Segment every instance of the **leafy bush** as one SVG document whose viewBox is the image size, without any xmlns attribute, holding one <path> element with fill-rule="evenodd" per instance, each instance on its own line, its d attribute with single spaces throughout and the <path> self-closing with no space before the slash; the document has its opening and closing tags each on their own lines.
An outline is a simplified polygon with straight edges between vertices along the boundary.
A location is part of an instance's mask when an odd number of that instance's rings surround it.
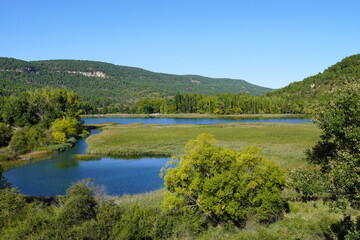
<svg viewBox="0 0 360 240">
<path fill-rule="evenodd" d="M 10 141 L 12 135 L 12 131 L 13 132 L 11 127 L 5 124 L 0 122 L 0 147 L 7 146 Z"/>
<path fill-rule="evenodd" d="M 308 162 L 321 166 L 322 172 L 321 174 L 326 178 L 329 185 L 328 192 L 333 203 L 338 207 L 345 209 L 347 201 L 355 208 L 360 208 L 360 115 L 360 86 L 357 84 L 350 84 L 335 90 L 330 99 L 320 103 L 315 112 L 315 121 L 319 128 L 323 131 L 318 142 L 312 149 L 308 151 Z"/>
<path fill-rule="evenodd" d="M 16 189 L 12 188 L 5 188 L 1 190 L 0 191 L 0 230 L 6 223 L 10 223 L 13 221 L 19 220 L 23 218 L 24 216 L 23 210 L 26 204 L 24 197 L 20 195 Z"/>
<path fill-rule="evenodd" d="M 165 170 L 165 184 L 166 190 L 162 208 L 167 213 L 182 213 L 187 212 L 191 209 L 200 213 L 216 223 L 230 221 L 238 225 L 242 225 L 251 216 L 260 221 L 272 221 L 281 217 L 287 205 L 280 195 L 285 183 L 285 177 L 283 172 L 272 162 L 267 160 L 260 155 L 260 150 L 254 147 L 249 147 L 242 151 L 236 152 L 232 150 L 214 146 L 215 139 L 210 135 L 206 134 L 200 134 L 196 140 L 188 141 L 186 154 L 179 160 L 175 160 L 170 162 L 176 166 L 175 168 L 169 168 Z"/>
<path fill-rule="evenodd" d="M 52 131 L 52 135 L 56 143 L 65 143 L 67 138 L 75 136 L 79 133 L 81 133 L 81 128 L 78 119 L 71 117 L 61 119 L 57 119 L 52 123 L 51 127 Z"/>
<path fill-rule="evenodd" d="M 11 187 L 10 186 L 10 184 L 8 183 L 6 178 L 2 175 L 3 173 L 3 169 L 1 165 L 0 166 L 0 190 L 7 188 Z"/>
<path fill-rule="evenodd" d="M 18 154 L 22 154 L 30 151 L 38 147 L 43 146 L 48 144 L 49 140 L 49 138 L 46 132 L 46 129 L 41 125 L 33 125 L 35 126 L 28 127 L 24 127 L 14 132 L 14 133 L 9 144 L 10 149 L 14 151 L 14 152 Z"/>
<path fill-rule="evenodd" d="M 0 148 L 0 163 L 1 161 L 5 161 L 9 160 L 14 159 L 16 155 L 15 152 L 8 147 L 4 147 L 6 148 Z"/>
<path fill-rule="evenodd" d="M 55 142 L 59 144 L 64 144 L 66 141 L 66 135 L 65 133 L 58 131 L 54 131 L 56 132 L 52 132 L 52 136 Z"/>
<path fill-rule="evenodd" d="M 95 207 L 97 204 L 93 195 L 92 194 L 93 188 L 88 186 L 81 182 L 73 185 L 68 189 L 65 196 L 60 199 L 61 208 L 58 216 L 58 220 L 60 224 L 64 224 L 66 226 L 76 225 L 81 223 L 87 220 L 95 219 Z"/>
<path fill-rule="evenodd" d="M 287 185 L 300 194 L 300 198 L 304 201 L 316 200 L 316 199 L 325 197 L 325 192 L 326 194 L 327 188 L 326 180 L 321 174 L 320 169 L 316 167 L 311 165 L 311 166 L 302 167 L 293 171 L 289 173 L 290 180 Z"/>
</svg>

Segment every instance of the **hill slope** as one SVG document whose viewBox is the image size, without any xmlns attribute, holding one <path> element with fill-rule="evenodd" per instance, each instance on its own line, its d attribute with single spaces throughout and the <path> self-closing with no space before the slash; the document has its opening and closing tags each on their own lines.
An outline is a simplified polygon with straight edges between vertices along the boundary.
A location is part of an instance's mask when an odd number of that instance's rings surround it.
<svg viewBox="0 0 360 240">
<path fill-rule="evenodd" d="M 274 91 L 267 94 L 267 95 L 272 96 L 282 96 L 297 97 L 305 99 L 309 101 L 313 99 L 320 98 L 326 95 L 336 88 L 343 85 L 354 84 L 360 84 L 360 54 L 356 54 L 345 58 L 341 61 L 333 65 L 321 73 L 315 75 L 304 79 L 303 81 L 297 82 L 292 83 L 285 87 Z"/>
<path fill-rule="evenodd" d="M 184 93 L 201 93 L 206 94 L 246 92 L 253 95 L 258 95 L 265 94 L 273 89 L 253 85 L 243 80 L 209 78 L 195 75 L 176 75 L 152 72 L 138 68 L 120 66 L 103 62 L 72 60 L 24 61 L 11 58 L 0 58 L 0 95 L 6 95 L 31 88 L 37 88 L 47 86 L 58 87 L 72 90 L 78 93 L 82 99 L 92 101 L 96 100 L 98 103 L 107 104 L 125 100 L 129 102 L 136 100 L 143 97 L 162 96 L 168 96 L 173 95 L 177 92 Z"/>
</svg>

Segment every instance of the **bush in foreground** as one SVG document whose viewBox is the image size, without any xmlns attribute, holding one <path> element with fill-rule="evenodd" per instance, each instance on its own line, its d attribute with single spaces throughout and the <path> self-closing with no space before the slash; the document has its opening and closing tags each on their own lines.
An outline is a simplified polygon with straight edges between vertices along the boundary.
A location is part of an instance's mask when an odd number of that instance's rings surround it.
<svg viewBox="0 0 360 240">
<path fill-rule="evenodd" d="M 186 154 L 179 160 L 175 159 L 172 163 L 177 167 L 165 169 L 165 182 L 166 190 L 164 200 L 162 204 L 163 210 L 167 213 L 178 213 L 192 211 L 199 213 L 214 222 L 217 223 L 230 221 L 240 226 L 250 219 L 262 222 L 270 222 L 281 218 L 287 205 L 280 195 L 285 183 L 285 177 L 283 172 L 272 162 L 267 160 L 261 156 L 259 149 L 250 146 L 243 151 L 236 152 L 232 150 L 214 146 L 215 139 L 210 135 L 206 134 L 200 134 L 196 140 L 188 141 Z"/>
</svg>

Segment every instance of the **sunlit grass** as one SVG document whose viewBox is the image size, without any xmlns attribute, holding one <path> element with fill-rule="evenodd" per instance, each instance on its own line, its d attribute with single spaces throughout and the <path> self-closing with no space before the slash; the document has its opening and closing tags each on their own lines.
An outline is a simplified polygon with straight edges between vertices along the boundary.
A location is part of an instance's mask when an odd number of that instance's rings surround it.
<svg viewBox="0 0 360 240">
<path fill-rule="evenodd" d="M 152 191 L 147 193 L 130 195 L 125 195 L 121 197 L 115 196 L 110 197 L 116 204 L 124 208 L 125 209 L 127 209 L 136 205 L 141 206 L 145 208 L 153 208 L 160 209 L 161 205 L 161 203 L 163 200 L 164 189 L 158 189 L 160 190 Z"/>
<path fill-rule="evenodd" d="M 199 235 L 189 238 L 185 237 L 180 239 L 201 239 L 205 240 L 220 239 L 260 239 L 281 239 L 285 240 L 290 239 L 324 239 L 329 236 L 331 240 L 335 236 L 329 227 L 343 218 L 343 213 L 330 211 L 329 207 L 325 205 L 320 201 L 311 201 L 306 203 L 302 202 L 289 202 L 290 208 L 290 212 L 284 214 L 283 218 L 276 222 L 271 224 L 262 224 L 249 220 L 243 229 L 237 228 L 223 224 L 212 227 L 204 231 Z M 110 198 L 118 205 L 125 209 L 128 209 L 134 206 L 140 206 L 146 209 L 157 209 L 161 215 L 161 203 L 163 199 L 164 189 L 142 194 L 128 195 L 121 197 L 114 196 Z M 348 209 L 348 214 L 351 210 L 353 216 L 359 215 L 360 211 L 356 211 L 352 209 Z"/>
<path fill-rule="evenodd" d="M 293 169 L 304 163 L 304 151 L 314 145 L 321 131 L 312 124 L 268 123 L 226 123 L 228 124 L 204 125 L 193 125 L 189 124 L 169 125 L 160 125 L 156 124 L 146 125 L 140 124 L 118 125 L 104 127 L 102 133 L 88 137 L 88 153 L 95 154 L 136 155 L 160 155 L 169 156 L 174 155 L 181 156 L 184 152 L 184 146 L 189 139 L 194 139 L 201 133 L 208 133 L 213 134 L 218 141 L 217 145 L 236 149 L 240 149 L 246 146 L 251 145 L 261 148 L 265 156 L 274 161 L 282 168 Z"/>
<path fill-rule="evenodd" d="M 330 236 L 334 237 L 331 232 L 330 225 L 340 220 L 344 216 L 340 213 L 329 212 L 329 208 L 320 201 L 315 202 L 310 202 L 306 203 L 300 202 L 290 202 L 290 213 L 285 214 L 283 219 L 275 223 L 269 225 L 261 224 L 253 224 L 249 223 L 244 229 L 234 229 L 231 231 L 223 227 L 212 228 L 202 234 L 198 239 L 208 240 L 213 239 L 256 239 L 260 240 L 281 239 L 285 240 L 292 239 L 310 239 L 314 240 L 319 239 L 325 239 L 325 237 Z"/>
</svg>

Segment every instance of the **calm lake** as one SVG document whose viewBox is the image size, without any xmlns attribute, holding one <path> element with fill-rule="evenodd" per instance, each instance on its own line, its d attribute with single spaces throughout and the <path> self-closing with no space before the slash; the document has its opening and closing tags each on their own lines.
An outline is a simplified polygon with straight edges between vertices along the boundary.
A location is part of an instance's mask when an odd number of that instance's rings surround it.
<svg viewBox="0 0 360 240">
<path fill-rule="evenodd" d="M 216 124 L 223 123 L 242 122 L 246 123 L 257 122 L 266 122 L 289 123 L 309 123 L 313 122 L 309 119 L 286 118 L 282 119 L 278 118 L 270 119 L 233 119 L 229 118 L 215 119 L 205 119 L 185 118 L 158 118 L 154 117 L 146 118 L 104 118 L 98 117 L 100 118 L 83 118 L 85 124 L 94 124 L 108 122 L 114 122 L 120 124 L 125 124 L 136 123 L 140 122 L 144 124 L 161 124 L 165 125 L 174 124 Z"/>
<path fill-rule="evenodd" d="M 9 170 L 4 173 L 5 177 L 24 194 L 43 196 L 53 196 L 61 194 L 65 194 L 66 189 L 73 183 L 85 178 L 91 178 L 95 180 L 95 184 L 105 186 L 109 195 L 115 195 L 134 194 L 146 192 L 161 188 L 163 185 L 163 179 L 159 177 L 160 170 L 170 158 L 154 158 L 126 159 L 106 157 L 100 157 L 94 160 L 80 161 L 73 158 L 73 154 L 86 154 L 86 139 L 80 139 L 75 147 L 65 152 L 59 153 L 49 160 L 34 162 L 30 164 Z M 251 120 L 217 119 L 181 119 L 159 118 L 88 118 L 84 119 L 85 123 L 116 122 L 120 124 L 125 124 L 139 122 L 146 124 L 211 124 L 235 122 L 275 122 L 298 123 L 307 123 L 312 121 L 308 119 L 255 119 Z M 95 129 L 91 134 L 96 134 L 101 131 Z"/>
</svg>

